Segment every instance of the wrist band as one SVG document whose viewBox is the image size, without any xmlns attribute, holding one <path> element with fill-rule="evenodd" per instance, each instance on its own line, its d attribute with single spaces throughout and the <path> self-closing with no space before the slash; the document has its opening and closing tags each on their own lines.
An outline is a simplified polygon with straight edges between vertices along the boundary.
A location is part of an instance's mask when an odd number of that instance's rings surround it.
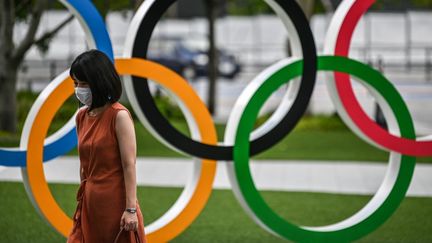
<svg viewBox="0 0 432 243">
<path fill-rule="evenodd" d="M 136 212 L 136 208 L 126 208 L 125 212 L 126 211 L 129 213 L 135 214 Z"/>
</svg>

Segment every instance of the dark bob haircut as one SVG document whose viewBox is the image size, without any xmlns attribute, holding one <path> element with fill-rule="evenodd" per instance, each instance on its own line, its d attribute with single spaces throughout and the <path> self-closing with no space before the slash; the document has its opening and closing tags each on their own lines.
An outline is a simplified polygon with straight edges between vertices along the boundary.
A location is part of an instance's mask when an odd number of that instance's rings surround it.
<svg viewBox="0 0 432 243">
<path fill-rule="evenodd" d="M 116 71 L 114 66 L 110 59 L 101 51 L 93 49 L 80 54 L 73 62 L 70 69 L 70 76 L 74 79 L 88 83 L 92 93 L 92 103 L 89 110 L 103 106 L 108 103 L 114 103 L 118 101 L 122 93 L 122 87 L 119 75 Z"/>
</svg>

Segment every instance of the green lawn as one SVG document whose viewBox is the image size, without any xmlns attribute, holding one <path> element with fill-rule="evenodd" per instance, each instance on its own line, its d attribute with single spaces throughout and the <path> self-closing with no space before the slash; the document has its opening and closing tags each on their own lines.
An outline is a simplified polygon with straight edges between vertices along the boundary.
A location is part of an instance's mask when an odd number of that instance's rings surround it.
<svg viewBox="0 0 432 243">
<path fill-rule="evenodd" d="M 172 242 L 285 242 L 270 234 L 256 225 L 243 211 L 230 190 L 214 190 L 212 195 L 205 209 L 195 222 Z M 359 196 L 316 193 L 286 192 L 273 192 L 265 191 L 261 193 L 270 206 L 283 217 L 297 224 L 310 225 L 322 225 L 336 222 L 350 215 L 361 207 L 369 200 L 370 196 Z M 0 182 L 0 233 L 0 242 L 63 242 L 64 238 L 57 233 L 42 220 L 32 206 L 21 183 Z M 432 242 L 432 198 L 406 198 L 393 216 L 382 226 L 377 230 L 358 242 Z M 174 202 L 180 193 L 182 189 L 172 188 L 138 187 L 138 195 L 147 225 L 164 213 L 169 206 Z M 75 195 L 78 185 L 71 185 L 54 184 L 49 186 L 55 198 L 68 215 L 72 215 L 75 208 Z"/>
</svg>

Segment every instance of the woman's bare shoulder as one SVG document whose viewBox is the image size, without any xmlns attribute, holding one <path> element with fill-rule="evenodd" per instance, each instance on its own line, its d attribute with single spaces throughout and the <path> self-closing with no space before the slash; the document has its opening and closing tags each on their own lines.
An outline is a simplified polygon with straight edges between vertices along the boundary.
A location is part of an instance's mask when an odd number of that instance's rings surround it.
<svg viewBox="0 0 432 243">
<path fill-rule="evenodd" d="M 76 117 L 76 122 L 80 121 L 82 116 L 83 116 L 88 108 L 87 106 L 82 106 L 84 107 L 80 107 L 78 110 Z"/>
</svg>

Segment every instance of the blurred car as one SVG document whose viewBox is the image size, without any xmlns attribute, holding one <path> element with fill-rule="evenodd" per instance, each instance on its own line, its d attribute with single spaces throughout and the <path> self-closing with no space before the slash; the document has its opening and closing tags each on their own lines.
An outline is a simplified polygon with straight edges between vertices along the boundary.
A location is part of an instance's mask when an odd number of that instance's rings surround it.
<svg viewBox="0 0 432 243">
<path fill-rule="evenodd" d="M 189 80 L 192 80 L 201 77 L 205 77 L 209 75 L 208 67 L 209 63 L 208 46 L 208 40 L 203 36 L 195 36 L 157 36 L 151 39 L 148 51 L 148 59 L 159 63 L 171 69 Z M 241 66 L 237 61 L 234 56 L 221 49 L 217 49 L 219 63 L 217 64 L 218 76 L 229 79 L 233 79 L 241 70 Z"/>
</svg>

